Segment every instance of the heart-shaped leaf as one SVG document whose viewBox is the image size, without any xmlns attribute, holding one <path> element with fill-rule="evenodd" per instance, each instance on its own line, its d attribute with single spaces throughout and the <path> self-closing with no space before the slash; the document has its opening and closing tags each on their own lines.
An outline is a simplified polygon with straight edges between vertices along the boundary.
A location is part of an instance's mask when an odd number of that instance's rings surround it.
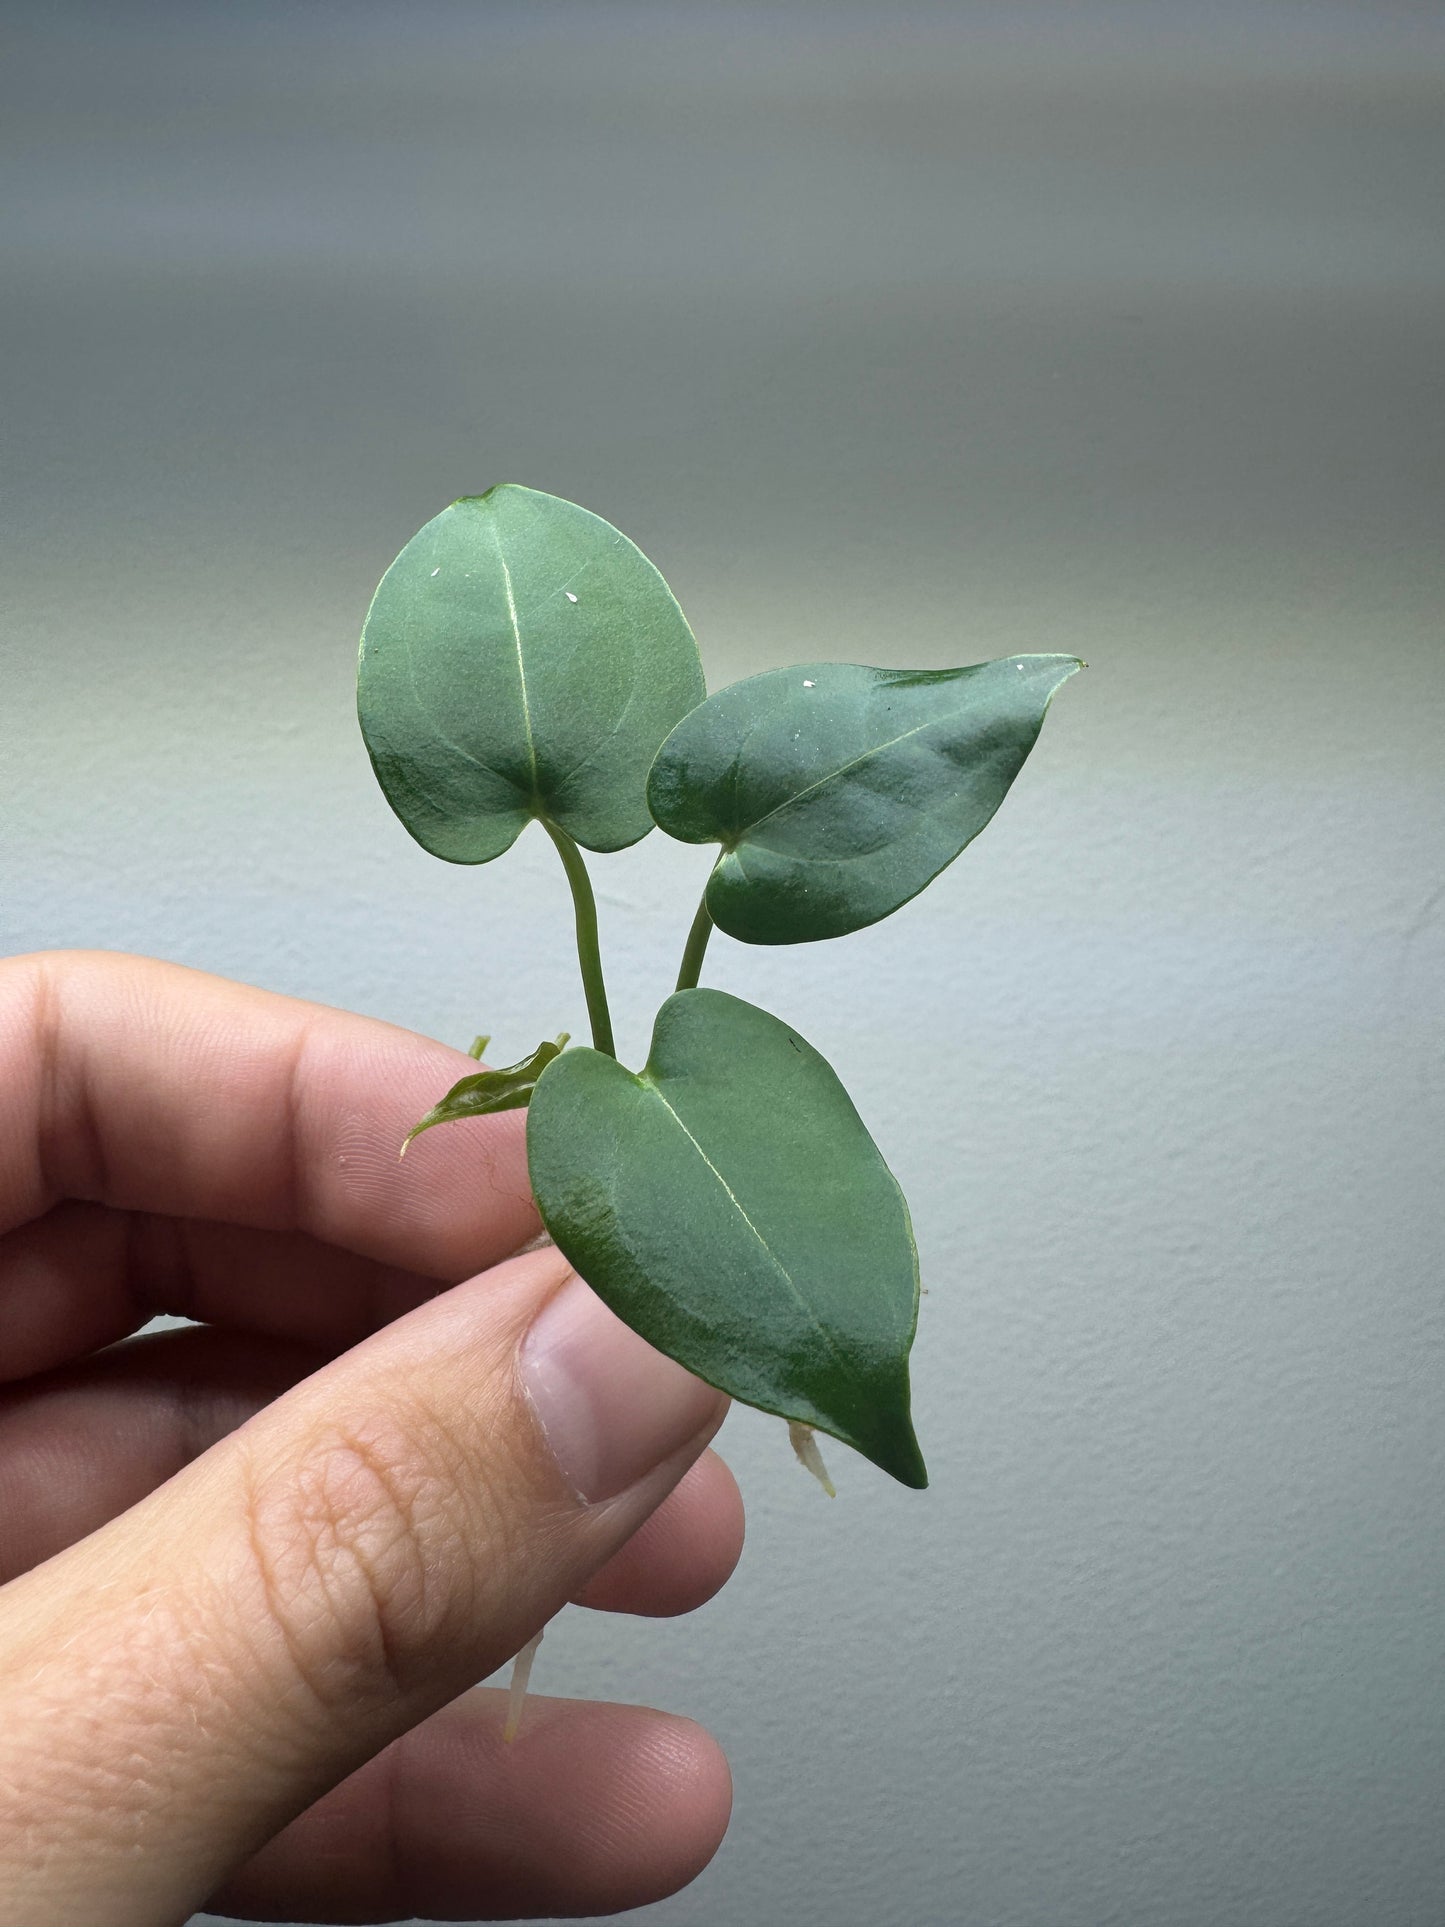
<svg viewBox="0 0 1445 1927">
<path fill-rule="evenodd" d="M 480 864 L 503 854 L 532 817 L 546 817 L 585 847 L 606 852 L 630 845 L 652 828 L 644 794 L 648 768 L 663 737 L 705 694 L 702 672 L 692 632 L 660 574 L 631 542 L 599 517 L 559 498 L 505 483 L 453 504 L 425 526 L 397 557 L 378 588 L 364 626 L 357 677 L 361 728 L 381 787 L 406 828 L 426 849 L 450 861 Z"/>
<path fill-rule="evenodd" d="M 565 1031 L 553 1042 L 542 1042 L 533 1054 L 512 1067 L 490 1069 L 464 1077 L 414 1125 L 401 1146 L 401 1156 L 418 1135 L 442 1123 L 479 1117 L 528 1106 L 541 1072 L 564 1050 L 569 1038 Z M 479 1036 L 469 1054 L 479 1057 L 488 1040 Z"/>
<path fill-rule="evenodd" d="M 627 1324 L 696 1374 L 750 1405 L 817 1427 L 854 1447 L 909 1487 L 927 1484 L 909 1413 L 908 1357 L 919 1303 L 916 1252 L 903 1196 L 833 1070 L 808 1043 L 773 1016 L 723 992 L 693 989 L 669 997 L 657 1017 L 649 1060 L 639 1075 L 594 1050 L 574 1049 L 551 1064 L 538 1083 L 527 1121 L 532 1186 L 545 1224 L 564 1256 Z"/>
<path fill-rule="evenodd" d="M 1071 656 L 1032 654 L 945 671 L 902 671 L 826 663 L 760 674 L 712 695 L 677 725 L 660 749 L 649 780 L 649 804 L 659 827 L 680 840 L 724 845 L 706 890 L 707 910 L 718 927 L 744 942 L 771 944 L 812 941 L 846 934 L 884 918 L 923 889 L 988 824 L 1032 748 L 1054 691 L 1083 664 Z"/>
</svg>

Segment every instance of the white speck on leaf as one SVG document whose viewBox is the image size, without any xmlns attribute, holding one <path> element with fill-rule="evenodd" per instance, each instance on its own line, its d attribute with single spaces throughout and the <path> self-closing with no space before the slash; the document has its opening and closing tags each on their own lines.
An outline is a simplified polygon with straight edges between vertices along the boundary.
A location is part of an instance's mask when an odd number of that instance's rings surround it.
<svg viewBox="0 0 1445 1927">
<path fill-rule="evenodd" d="M 440 566 L 431 572 L 434 579 L 440 572 Z"/>
<path fill-rule="evenodd" d="M 815 685 L 814 681 L 805 679 L 803 683 L 803 688 L 813 688 Z"/>
<path fill-rule="evenodd" d="M 572 591 L 564 591 L 566 598 L 570 603 L 575 604 L 578 602 L 578 597 Z"/>
</svg>

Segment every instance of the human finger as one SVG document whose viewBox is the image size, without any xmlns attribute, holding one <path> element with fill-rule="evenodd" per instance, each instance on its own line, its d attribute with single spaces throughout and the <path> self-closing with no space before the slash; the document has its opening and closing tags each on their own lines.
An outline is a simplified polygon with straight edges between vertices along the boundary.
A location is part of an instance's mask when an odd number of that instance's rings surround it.
<svg viewBox="0 0 1445 1927">
<path fill-rule="evenodd" d="M 692 1612 L 716 1595 L 735 1570 L 743 1548 L 745 1520 L 742 1497 L 730 1468 L 715 1452 L 707 1451 L 695 1462 L 673 1493 L 574 1596 L 575 1602 L 591 1609 L 653 1617 L 670 1617 Z"/>
<path fill-rule="evenodd" d="M 514 1260 L 425 1304 L 295 1387 L 125 1515 L 0 1593 L 0 1781 L 22 1790 L 0 1821 L 0 1923 L 28 1923 L 56 1912 L 133 1927 L 184 1914 L 322 1793 L 520 1648 L 633 1535 L 698 1455 L 721 1419 L 726 1401 L 640 1341 L 547 1249 Z"/>
<path fill-rule="evenodd" d="M 367 1257 L 301 1233 L 189 1219 L 69 1199 L 0 1237 L 0 1382 L 31 1377 L 127 1337 L 158 1316 L 175 1316 L 333 1351 L 354 1343 L 434 1295 L 448 1282 Z"/>
<path fill-rule="evenodd" d="M 731 1780 L 720 1748 L 695 1723 L 639 1707 L 530 1698 L 515 1742 L 503 1741 L 506 1692 L 480 1688 L 438 1713 L 354 1774 L 293 1822 L 207 1900 L 207 1911 L 249 1920 L 375 1923 L 414 1918 L 468 1921 L 615 1912 L 657 1902 L 692 1879 L 714 1854 L 726 1828 L 731 1804 Z"/>
<path fill-rule="evenodd" d="M 411 1124 L 474 1062 L 464 1054 L 377 1021 L 263 992 L 169 964 L 99 953 L 50 953 L 0 962 L 0 1074 L 7 1100 L 0 1117 L 0 1230 L 29 1223 L 68 1197 L 146 1213 L 291 1231 L 427 1277 L 455 1282 L 520 1247 L 536 1230 L 519 1121 L 511 1113 L 429 1134 L 429 1154 L 398 1163 L 397 1150 Z"/>
<path fill-rule="evenodd" d="M 326 1355 L 288 1343 L 233 1335 L 198 1326 L 140 1337 L 0 1394 L 0 1583 L 27 1571 L 123 1513 L 286 1390 L 324 1365 Z M 741 1500 L 731 1474 L 715 1454 L 707 1451 L 632 1537 L 578 1593 L 577 1602 L 599 1610 L 654 1616 L 688 1613 L 713 1595 L 729 1577 L 740 1555 L 743 1531 Z"/>
<path fill-rule="evenodd" d="M 0 1584 L 23 1574 L 120 1516 L 325 1361 L 312 1349 L 260 1339 L 238 1338 L 197 1327 L 140 1337 L 37 1379 L 0 1390 Z"/>
</svg>

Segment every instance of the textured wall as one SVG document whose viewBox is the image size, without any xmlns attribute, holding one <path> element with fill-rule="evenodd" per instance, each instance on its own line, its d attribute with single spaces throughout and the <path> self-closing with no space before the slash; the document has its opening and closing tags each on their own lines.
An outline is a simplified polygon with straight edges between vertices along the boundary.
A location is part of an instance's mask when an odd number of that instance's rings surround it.
<svg viewBox="0 0 1445 1927">
<path fill-rule="evenodd" d="M 447 7 L 6 9 L 0 135 L 7 156 L 0 947 L 89 944 L 141 950 L 515 1053 L 583 1016 L 553 854 L 536 832 L 492 870 L 449 869 L 410 845 L 374 790 L 350 711 L 355 639 L 372 584 L 403 539 L 454 495 L 512 478 L 577 498 L 626 528 L 660 564 L 695 622 L 711 681 L 810 656 L 926 667 L 1032 648 L 1085 654 L 1005 812 L 957 868 L 897 919 L 838 945 L 757 954 L 717 939 L 707 977 L 788 1016 L 835 1061 L 912 1198 L 927 1284 L 915 1403 L 935 1486 L 913 1497 L 835 1450 L 836 1506 L 793 1469 L 780 1425 L 738 1412 L 724 1435 L 751 1506 L 750 1551 L 725 1598 L 677 1626 L 567 1617 L 546 1643 L 541 1688 L 652 1699 L 702 1717 L 727 1741 L 738 1783 L 734 1832 L 699 1887 L 651 1912 L 661 1924 L 789 1921 L 793 1927 L 1431 1927 L 1445 1916 L 1445 1673 L 1440 1148 L 1445 1089 L 1445 649 L 1440 626 L 1445 40 L 1433 6 Z M 597 867 L 624 1054 L 641 1055 L 701 880 L 702 854 L 654 839 Z"/>
</svg>

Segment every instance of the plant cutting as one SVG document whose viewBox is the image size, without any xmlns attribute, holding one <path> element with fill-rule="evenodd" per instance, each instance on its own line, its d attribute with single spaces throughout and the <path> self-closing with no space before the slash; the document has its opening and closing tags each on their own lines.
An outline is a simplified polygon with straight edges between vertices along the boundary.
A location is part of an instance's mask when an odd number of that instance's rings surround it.
<svg viewBox="0 0 1445 1927">
<path fill-rule="evenodd" d="M 497 860 L 535 820 L 554 844 L 570 885 L 592 1046 L 571 1045 L 565 1032 L 507 1069 L 478 1069 L 440 1097 L 407 1140 L 442 1124 L 526 1106 L 528 1166 L 538 1212 L 555 1245 L 613 1312 L 658 1349 L 727 1394 L 788 1421 L 797 1455 L 828 1485 L 814 1433 L 839 1439 L 909 1488 L 928 1483 L 910 1412 L 908 1364 L 920 1300 L 917 1256 L 904 1196 L 834 1071 L 789 1021 L 699 982 L 713 930 L 746 944 L 814 944 L 870 926 L 910 902 L 989 823 L 1033 747 L 1055 690 L 1083 664 L 1071 655 L 1021 655 L 956 669 L 911 671 L 824 662 L 766 671 L 708 696 L 693 633 L 661 575 L 627 538 L 585 508 L 506 483 L 454 503 L 414 535 L 383 577 L 364 624 L 358 672 L 359 721 L 381 790 L 408 832 L 435 856 L 466 865 Z M 602 856 L 635 843 L 656 827 L 687 843 L 716 846 L 672 991 L 657 1012 L 647 1063 L 632 1071 L 616 1058 L 586 851 Z"/>
</svg>

